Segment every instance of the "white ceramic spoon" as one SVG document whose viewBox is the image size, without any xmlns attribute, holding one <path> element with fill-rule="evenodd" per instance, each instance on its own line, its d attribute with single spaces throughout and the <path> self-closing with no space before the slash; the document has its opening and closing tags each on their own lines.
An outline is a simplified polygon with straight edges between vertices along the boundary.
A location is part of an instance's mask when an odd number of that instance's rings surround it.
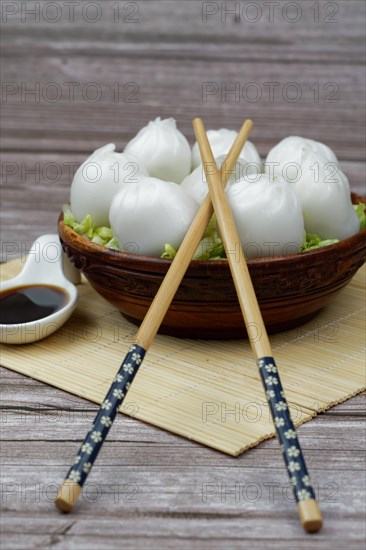
<svg viewBox="0 0 366 550">
<path fill-rule="evenodd" d="M 40 237 L 33 243 L 26 260 L 23 270 L 15 277 L 0 284 L 0 292 L 8 291 L 20 287 L 35 285 L 49 285 L 62 290 L 65 296 L 65 304 L 53 313 L 37 320 L 15 324 L 0 324 L 0 342 L 8 344 L 27 344 L 45 338 L 61 327 L 67 320 L 75 309 L 78 295 L 76 287 L 69 279 L 76 283 L 80 281 L 80 275 L 64 256 L 58 234 L 48 234 Z M 69 278 L 65 277 L 64 270 Z"/>
</svg>

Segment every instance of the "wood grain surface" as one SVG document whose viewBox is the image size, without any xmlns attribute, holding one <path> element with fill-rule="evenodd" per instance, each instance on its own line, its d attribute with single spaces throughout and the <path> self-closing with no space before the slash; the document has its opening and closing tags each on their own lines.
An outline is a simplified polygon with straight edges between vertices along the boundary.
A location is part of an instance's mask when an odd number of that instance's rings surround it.
<svg viewBox="0 0 366 550">
<path fill-rule="evenodd" d="M 266 2 L 258 1 L 258 13 L 246 2 L 216 2 L 151 0 L 131 2 L 98 1 L 93 9 L 86 0 L 78 2 L 72 19 L 65 2 L 26 2 L 28 10 L 37 5 L 35 15 L 24 12 L 20 2 L 2 2 L 2 254 L 3 261 L 24 254 L 38 234 L 56 230 L 57 213 L 68 198 L 69 183 L 77 166 L 95 148 L 114 141 L 119 149 L 153 116 L 173 116 L 193 144 L 192 118 L 200 115 L 208 128 L 227 127 L 239 128 L 244 117 L 251 117 L 256 124 L 251 137 L 263 157 L 276 142 L 288 135 L 301 135 L 323 141 L 334 149 L 355 191 L 365 194 L 364 129 L 364 43 L 365 3 L 358 0 L 319 1 L 301 0 L 291 3 L 280 0 L 270 15 Z M 325 522 L 321 533 L 309 538 L 299 527 L 277 442 L 269 441 L 235 459 L 120 415 L 97 462 L 103 481 L 92 473 L 80 507 L 69 517 L 57 514 L 53 508 L 54 493 L 95 413 L 95 405 L 2 368 L 2 549 L 111 549 L 128 547 L 135 549 L 308 548 L 323 549 L 364 548 L 365 481 L 364 428 L 365 398 L 359 395 L 299 428 L 302 446 L 316 486 Z M 236 16 L 226 11 L 235 8 Z"/>
</svg>

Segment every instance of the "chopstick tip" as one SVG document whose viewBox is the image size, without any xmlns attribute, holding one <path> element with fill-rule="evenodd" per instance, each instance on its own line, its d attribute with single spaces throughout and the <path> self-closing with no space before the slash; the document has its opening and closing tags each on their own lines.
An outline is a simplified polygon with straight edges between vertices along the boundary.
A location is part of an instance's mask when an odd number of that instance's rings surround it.
<svg viewBox="0 0 366 550">
<path fill-rule="evenodd" d="M 56 507 L 61 511 L 65 513 L 70 513 L 75 505 L 81 491 L 81 486 L 77 482 L 67 479 L 62 484 L 59 488 L 55 501 Z"/>
<path fill-rule="evenodd" d="M 305 531 L 309 533 L 314 533 L 319 531 L 322 526 L 323 522 L 322 517 L 317 501 L 313 499 L 298 501 L 298 511 L 300 518 L 302 524 Z"/>
<path fill-rule="evenodd" d="M 202 118 L 199 117 L 195 117 L 192 122 L 192 123 L 194 127 L 201 126 L 203 125 L 203 121 Z"/>
</svg>

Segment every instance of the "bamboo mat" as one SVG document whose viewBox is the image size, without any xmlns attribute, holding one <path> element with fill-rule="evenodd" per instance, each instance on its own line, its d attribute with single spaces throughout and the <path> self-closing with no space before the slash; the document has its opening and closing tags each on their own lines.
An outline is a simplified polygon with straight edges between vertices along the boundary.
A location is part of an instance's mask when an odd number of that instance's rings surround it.
<svg viewBox="0 0 366 550">
<path fill-rule="evenodd" d="M 247 341 L 198 341 L 158 335 L 150 348 L 121 409 L 124 413 L 234 456 L 275 435 L 257 369 Z M 316 415 L 362 391 L 365 386 L 365 365 L 364 266 L 352 281 L 318 317 L 299 328 L 272 336 L 271 341 L 283 384 L 295 424 L 300 425 Z M 3 345 L 1 351 L 1 364 L 8 368 L 95 402 L 101 403 L 137 329 L 127 321 L 84 280 L 79 287 L 79 302 L 74 315 L 58 332 L 36 343 L 22 346 Z M 18 259 L 2 266 L 1 279 L 12 278 L 23 266 Z"/>
</svg>

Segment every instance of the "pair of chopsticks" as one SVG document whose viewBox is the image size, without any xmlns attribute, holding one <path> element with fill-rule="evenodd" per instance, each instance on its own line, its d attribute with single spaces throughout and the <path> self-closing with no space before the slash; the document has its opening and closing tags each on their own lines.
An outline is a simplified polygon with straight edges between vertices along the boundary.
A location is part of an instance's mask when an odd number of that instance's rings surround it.
<svg viewBox="0 0 366 550">
<path fill-rule="evenodd" d="M 90 470 L 110 429 L 119 408 L 155 336 L 195 252 L 214 210 L 215 211 L 244 319 L 253 352 L 256 358 L 260 374 L 286 465 L 294 491 L 299 515 L 304 528 L 308 532 L 318 531 L 322 524 L 322 518 L 309 477 L 297 436 L 289 411 L 277 368 L 255 294 L 232 214 L 225 195 L 224 189 L 253 125 L 250 120 L 245 121 L 219 172 L 201 119 L 194 119 L 193 124 L 207 178 L 209 193 L 202 204 L 175 257 L 164 279 L 108 392 L 65 480 L 59 489 L 56 499 L 56 505 L 61 511 L 70 512 L 75 504 Z M 240 252 L 239 259 L 229 253 L 239 245 Z M 261 334 L 260 338 L 250 338 L 252 326 L 256 328 L 255 332 Z"/>
</svg>

